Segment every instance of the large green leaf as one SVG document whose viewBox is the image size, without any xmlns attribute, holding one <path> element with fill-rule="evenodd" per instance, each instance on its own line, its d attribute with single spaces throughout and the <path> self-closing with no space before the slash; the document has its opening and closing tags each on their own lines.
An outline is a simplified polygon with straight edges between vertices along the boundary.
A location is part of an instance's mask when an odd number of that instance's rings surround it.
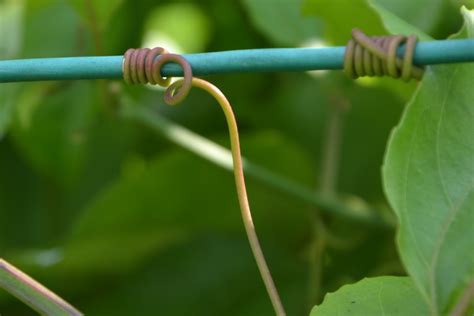
<svg viewBox="0 0 474 316">
<path fill-rule="evenodd" d="M 74 177 L 82 172 L 82 165 L 84 158 L 84 149 L 87 142 L 87 129 L 96 115 L 95 92 L 94 85 L 90 82 L 36 82 L 26 84 L 15 100 L 18 119 L 12 127 L 12 135 L 14 140 L 27 161 L 41 173 L 61 182 L 71 184 Z M 84 45 L 88 45 L 90 39 L 84 39 L 79 31 L 80 22 L 78 16 L 69 5 L 62 1 L 41 1 L 41 3 L 29 2 L 26 9 L 24 28 L 24 44 L 22 50 L 23 58 L 66 56 L 79 54 Z"/>
<path fill-rule="evenodd" d="M 322 304 L 314 307 L 310 315 L 313 316 L 349 315 L 354 316 L 379 315 L 401 316 L 410 315 L 428 315 L 428 310 L 426 304 L 409 277 L 398 277 L 384 276 L 386 277 L 368 278 L 353 284 L 344 286 L 334 293 L 327 294 Z"/>
<path fill-rule="evenodd" d="M 80 29 L 80 20 L 78 14 L 64 1 L 49 1 L 43 0 L 39 4 L 32 1 L 27 1 L 25 16 L 25 20 L 23 24 L 24 30 L 24 40 L 22 50 L 22 58 L 37 58 L 73 56 L 84 54 L 84 48 L 88 47 L 90 39 L 84 36 L 84 32 Z"/>
<path fill-rule="evenodd" d="M 314 16 L 321 18 L 324 22 L 325 37 L 334 44 L 338 44 L 345 45 L 351 37 L 351 30 L 356 27 L 366 32 L 371 35 L 382 35 L 387 34 L 380 17 L 369 5 L 366 0 L 305 0 L 304 5 L 304 11 L 307 15 Z"/>
<path fill-rule="evenodd" d="M 383 6 L 378 1 L 374 0 L 367 0 L 369 4 L 381 17 L 384 25 L 387 30 L 392 34 L 400 34 L 409 35 L 413 34 L 417 36 L 419 40 L 425 40 L 423 41 L 433 40 L 431 37 L 413 25 L 401 18 L 396 14 Z M 419 10 L 415 12 L 423 11 L 424 10 Z M 410 2 L 414 3 L 413 1 Z"/>
<path fill-rule="evenodd" d="M 15 141 L 25 156 L 41 173 L 51 176 L 59 182 L 70 185 L 83 171 L 85 151 L 88 140 L 87 131 L 95 115 L 95 105 L 92 100 L 93 92 L 91 83 L 77 83 L 71 85 L 67 84 L 48 86 L 41 84 L 33 85 L 26 89 L 20 98 L 19 111 L 21 119 L 12 130 Z M 32 108 L 31 113 L 21 114 L 28 108 Z M 33 95 L 41 94 L 37 99 L 29 95 L 30 90 Z M 35 86 L 44 88 L 42 90 L 35 89 Z M 35 105 L 39 99 L 39 104 Z"/>
<path fill-rule="evenodd" d="M 269 38 L 279 45 L 300 45 L 312 39 L 317 38 L 320 34 L 318 21 L 312 17 L 303 17 L 301 14 L 301 6 L 302 0 L 263 0 L 259 1 L 249 0 L 242 0 L 243 3 L 256 27 Z"/>
<path fill-rule="evenodd" d="M 474 162 L 474 110 L 473 106 L 474 92 L 472 85 L 474 74 L 474 64 L 460 64 L 445 66 L 436 66 L 428 68 L 422 83 L 414 97 L 407 107 L 399 126 L 394 130 L 389 144 L 383 169 L 384 186 L 390 202 L 400 221 L 398 236 L 399 250 L 405 266 L 429 305 L 433 314 L 445 314 L 467 294 L 468 288 L 474 285 L 474 257 L 472 253 L 474 246 Z M 474 37 L 474 12 L 464 9 L 463 13 L 466 21 L 466 30 L 469 37 Z"/>
<path fill-rule="evenodd" d="M 427 33 L 431 33 L 437 25 L 441 18 L 447 1 L 443 0 L 395 0 L 397 1 L 389 0 L 371 0 L 371 2 L 375 3 L 400 18 L 412 25 Z"/>
<path fill-rule="evenodd" d="M 319 17 L 325 22 L 325 34 L 327 39 L 337 44 L 344 44 L 351 38 L 351 29 L 358 28 L 370 35 L 383 35 L 388 33 L 395 34 L 416 34 L 420 40 L 429 40 L 432 38 L 415 26 L 406 21 L 395 12 L 390 11 L 377 0 L 305 0 L 304 7 L 304 12 L 309 15 Z"/>
</svg>

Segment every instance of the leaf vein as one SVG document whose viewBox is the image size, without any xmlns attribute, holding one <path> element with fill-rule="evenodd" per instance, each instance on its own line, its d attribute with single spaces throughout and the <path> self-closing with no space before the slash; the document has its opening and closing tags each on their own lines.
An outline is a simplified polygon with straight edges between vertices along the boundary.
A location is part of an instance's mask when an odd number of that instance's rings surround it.
<svg viewBox="0 0 474 316">
<path fill-rule="evenodd" d="M 436 130 L 436 170 L 439 177 L 441 189 L 449 207 L 448 216 L 441 229 L 435 244 L 429 271 L 429 280 L 431 296 L 431 303 L 433 308 L 437 309 L 436 303 L 438 295 L 435 284 L 435 273 L 436 265 L 440 250 L 444 242 L 447 233 L 459 208 L 454 204 L 448 193 L 445 179 L 442 172 L 441 163 L 440 136 L 440 132 L 443 120 L 443 115 L 445 111 L 446 105 L 450 95 L 452 85 L 460 67 L 452 66 L 450 67 L 454 67 L 453 71 L 445 90 L 446 93 L 441 104 L 441 109 Z M 464 200 L 467 195 L 466 195 L 460 200 Z M 469 193 L 469 187 L 467 191 Z"/>
<path fill-rule="evenodd" d="M 411 240 L 413 244 L 416 251 L 420 258 L 422 263 L 428 268 L 429 266 L 428 261 L 424 257 L 422 253 L 418 244 L 418 241 L 414 232 L 414 228 L 409 216 L 403 216 L 405 214 L 409 214 L 407 206 L 408 197 L 408 183 L 409 179 L 408 175 L 410 170 L 414 149 L 414 144 L 419 132 L 420 124 L 422 120 L 418 119 L 416 123 L 415 123 L 413 135 L 410 142 L 407 160 L 405 167 L 404 177 L 403 184 L 403 195 L 401 209 L 400 213 L 400 217 L 404 217 L 407 224 L 406 226 Z M 423 114 L 429 109 L 428 105 L 426 105 L 422 111 L 418 117 L 423 117 Z M 422 292 L 426 299 L 428 298 L 423 290 Z M 414 103 L 413 99 L 409 106 Z M 418 88 L 421 89 L 421 86 Z"/>
<path fill-rule="evenodd" d="M 441 160 L 440 155 L 441 157 L 440 142 L 440 133 L 443 120 L 443 116 L 445 111 L 446 105 L 450 95 L 451 89 L 455 77 L 460 67 L 450 66 L 455 68 L 454 70 L 445 91 L 447 91 L 443 100 L 436 130 L 436 167 L 437 173 L 440 179 L 441 188 L 446 199 L 448 201 L 449 207 L 453 207 L 453 202 L 450 197 L 446 188 L 446 184 L 445 179 L 442 172 L 441 164 Z"/>
<path fill-rule="evenodd" d="M 383 282 L 379 282 L 379 283 L 378 300 L 381 311 L 383 316 L 385 316 L 385 313 L 381 298 L 381 294 L 383 285 Z"/>
<path fill-rule="evenodd" d="M 436 246 L 433 254 L 432 261 L 430 267 L 430 282 L 432 294 L 432 303 L 436 304 L 437 299 L 437 295 L 435 283 L 435 272 L 437 267 L 439 254 L 442 247 L 446 239 L 445 238 L 452 224 L 455 220 L 455 218 L 464 202 L 467 198 L 472 190 L 474 189 L 474 185 L 466 188 L 465 192 L 457 203 L 450 208 L 449 212 L 449 216 L 445 222 L 439 235 L 437 239 Z"/>
</svg>

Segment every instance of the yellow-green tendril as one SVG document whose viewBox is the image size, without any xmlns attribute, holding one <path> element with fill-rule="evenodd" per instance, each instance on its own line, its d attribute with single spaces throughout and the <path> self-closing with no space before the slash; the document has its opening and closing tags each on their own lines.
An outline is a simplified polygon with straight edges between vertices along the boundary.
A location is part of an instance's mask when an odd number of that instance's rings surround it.
<svg viewBox="0 0 474 316">
<path fill-rule="evenodd" d="M 192 78 L 192 86 L 200 88 L 210 94 L 219 104 L 223 111 L 227 121 L 230 138 L 232 156 L 234 168 L 234 174 L 239 203 L 242 217 L 250 245 L 262 277 L 276 313 L 279 316 L 285 315 L 284 309 L 264 256 L 254 225 L 248 199 L 243 169 L 240 146 L 239 136 L 237 124 L 231 105 L 223 93 L 214 85 L 202 79 Z M 168 91 L 172 93 L 182 85 L 184 81 L 180 80 L 170 86 Z"/>
<path fill-rule="evenodd" d="M 231 106 L 229 102 L 222 92 L 214 85 L 202 79 L 193 78 L 191 66 L 182 56 L 168 53 L 163 48 L 145 49 L 129 49 L 125 54 L 123 65 L 123 73 L 124 79 L 128 84 L 141 83 L 145 83 L 158 84 L 168 88 L 166 89 L 164 99 L 167 104 L 172 105 L 178 104 L 184 100 L 193 86 L 201 89 L 212 95 L 221 107 L 225 115 L 229 130 L 236 188 L 243 221 L 253 254 L 275 311 L 278 316 L 286 315 L 277 290 L 267 264 L 256 233 L 249 205 L 243 171 L 243 167 L 237 123 Z M 162 78 L 160 72 L 163 65 L 170 62 L 178 63 L 183 68 L 184 78 L 177 81 L 169 86 L 169 78 Z"/>
</svg>

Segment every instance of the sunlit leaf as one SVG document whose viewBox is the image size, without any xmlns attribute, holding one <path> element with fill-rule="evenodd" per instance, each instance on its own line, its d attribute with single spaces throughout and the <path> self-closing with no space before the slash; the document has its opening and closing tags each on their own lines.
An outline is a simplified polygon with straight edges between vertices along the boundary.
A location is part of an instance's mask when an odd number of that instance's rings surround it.
<svg viewBox="0 0 474 316">
<path fill-rule="evenodd" d="M 345 45 L 351 37 L 351 29 L 358 28 L 364 31 L 370 35 L 383 35 L 387 33 L 380 17 L 369 5 L 366 0 L 305 0 L 303 10 L 306 15 L 318 17 L 324 22 L 324 30 L 325 38 L 334 44 L 341 45 Z"/>
<path fill-rule="evenodd" d="M 173 4 L 169 3 L 165 5 L 159 6 L 151 12 L 145 24 L 145 31 L 143 41 L 145 47 L 151 47 L 160 46 L 167 47 L 168 50 L 173 51 L 173 46 L 177 46 L 178 52 L 184 52 L 188 53 L 195 52 L 201 52 L 205 47 L 209 40 L 210 34 L 210 23 L 206 13 L 198 6 L 192 3 L 184 2 L 179 2 Z"/>
<path fill-rule="evenodd" d="M 351 285 L 345 285 L 336 292 L 327 294 L 323 302 L 319 305 L 314 307 L 310 315 L 315 316 L 350 315 L 354 316 L 377 315 L 406 316 L 404 315 L 428 315 L 428 310 L 426 304 L 409 277 L 387 277 L 368 278 Z"/>
<path fill-rule="evenodd" d="M 248 0 L 241 0 L 256 27 L 270 39 L 279 45 L 300 45 L 313 39 L 320 37 L 320 24 L 314 17 L 303 17 L 301 13 L 301 6 L 302 0 L 264 0 L 260 1 Z"/>
</svg>

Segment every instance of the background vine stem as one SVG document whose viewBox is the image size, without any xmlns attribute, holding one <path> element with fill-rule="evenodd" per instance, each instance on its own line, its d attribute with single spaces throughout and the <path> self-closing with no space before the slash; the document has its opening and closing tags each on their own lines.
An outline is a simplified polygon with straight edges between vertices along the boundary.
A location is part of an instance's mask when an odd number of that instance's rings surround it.
<svg viewBox="0 0 474 316">
<path fill-rule="evenodd" d="M 4 260 L 0 258 L 0 288 L 3 288 L 16 297 L 21 300 L 42 315 L 67 316 L 79 316 L 83 314 L 68 303 L 35 280 Z"/>
<path fill-rule="evenodd" d="M 276 314 L 280 316 L 286 315 L 284 308 L 264 256 L 255 228 L 253 221 L 247 194 L 243 169 L 237 123 L 231 105 L 223 93 L 214 85 L 202 79 L 192 78 L 192 86 L 202 89 L 208 93 L 218 102 L 224 113 L 228 126 L 230 138 L 232 157 L 234 169 L 234 174 L 237 192 L 242 218 L 252 251 L 269 296 Z M 177 87 L 183 84 L 182 78 L 169 87 L 170 91 L 176 91 Z"/>
<path fill-rule="evenodd" d="M 340 152 L 341 148 L 342 132 L 344 124 L 344 115 L 350 106 L 348 100 L 338 92 L 334 91 L 331 94 L 331 100 L 329 110 L 329 117 L 327 125 L 323 144 L 321 162 L 321 175 L 319 180 L 320 184 L 319 189 L 320 194 L 329 198 L 334 198 L 337 194 L 337 183 L 340 160 Z M 309 308 L 319 303 L 322 295 L 321 289 L 324 275 L 323 276 L 324 264 L 323 257 L 327 248 L 330 246 L 330 241 L 334 238 L 328 238 L 330 234 L 327 228 L 320 209 L 316 208 L 312 213 L 313 224 L 312 225 L 312 231 L 313 235 L 310 250 L 309 267 L 308 280 L 309 278 L 308 295 Z"/>
<path fill-rule="evenodd" d="M 250 177 L 261 182 L 277 191 L 316 207 L 325 214 L 338 217 L 359 224 L 378 227 L 382 229 L 394 229 L 394 221 L 393 217 L 381 217 L 376 209 L 354 209 L 336 196 L 332 197 L 326 196 L 305 186 L 267 169 L 249 159 L 242 158 L 245 174 Z M 175 144 L 180 146 L 202 158 L 228 171 L 233 171 L 231 151 L 226 148 L 172 121 L 150 108 L 138 104 L 130 98 L 122 96 L 119 100 L 122 104 L 120 110 L 121 117 L 134 120 L 150 128 Z"/>
</svg>

